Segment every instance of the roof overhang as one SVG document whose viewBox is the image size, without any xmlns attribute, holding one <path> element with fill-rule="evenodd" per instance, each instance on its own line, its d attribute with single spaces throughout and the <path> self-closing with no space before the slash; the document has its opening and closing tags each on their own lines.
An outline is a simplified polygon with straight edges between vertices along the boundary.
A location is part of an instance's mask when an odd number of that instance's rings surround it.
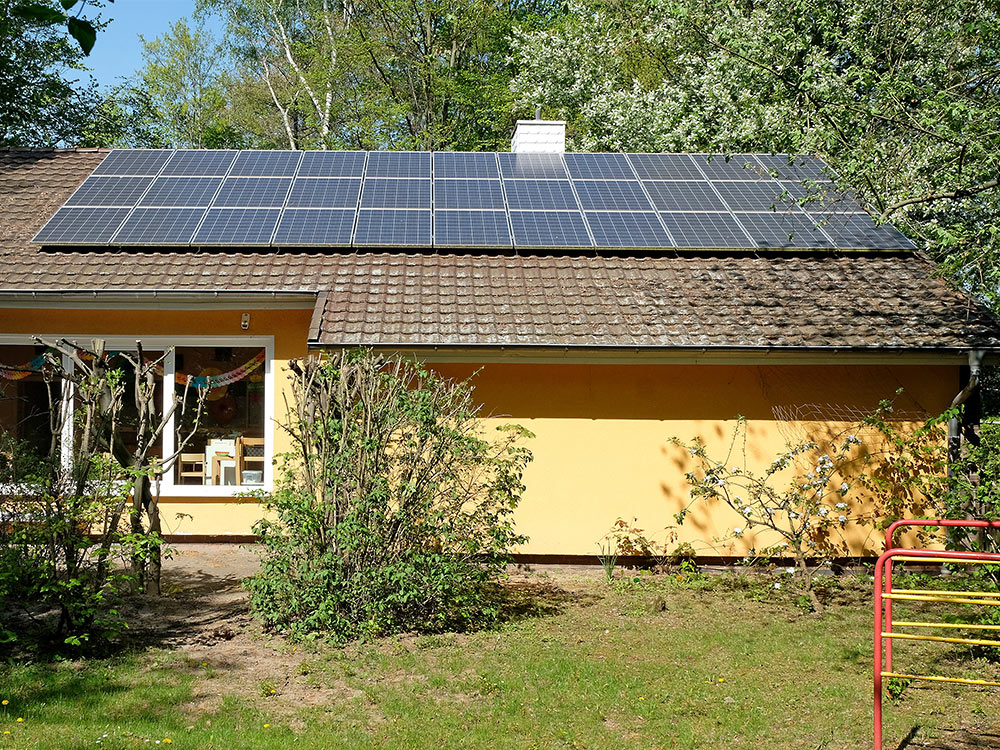
<svg viewBox="0 0 1000 750">
<path fill-rule="evenodd" d="M 308 346 L 314 350 L 335 350 L 362 346 L 379 351 L 395 353 L 432 363 L 500 363 L 547 364 L 693 364 L 740 365 L 794 364 L 883 365 L 964 365 L 968 363 L 969 348 L 935 349 L 816 347 L 634 347 L 534 346 L 489 344 L 441 345 L 415 345 L 411 343 L 320 343 L 312 339 Z M 1000 363 L 1000 349 L 985 350 L 987 363 Z"/>
<path fill-rule="evenodd" d="M 314 309 L 318 294 L 310 291 L 293 292 L 260 290 L 250 291 L 173 291 L 151 290 L 114 291 L 46 290 L 0 291 L 0 308 L 93 309 L 228 310 L 265 309 Z"/>
</svg>

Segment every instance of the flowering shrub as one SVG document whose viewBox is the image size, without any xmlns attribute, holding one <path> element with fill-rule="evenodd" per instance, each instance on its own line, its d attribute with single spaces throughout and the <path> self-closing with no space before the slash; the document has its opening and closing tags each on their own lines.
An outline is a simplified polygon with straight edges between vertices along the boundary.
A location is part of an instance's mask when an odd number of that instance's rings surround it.
<svg viewBox="0 0 1000 750">
<path fill-rule="evenodd" d="M 858 426 L 822 444 L 809 440 L 788 446 L 762 472 L 749 469 L 746 457 L 747 421 L 739 416 L 726 456 L 720 460 L 710 456 L 700 439 L 687 444 L 674 438 L 670 441 L 688 451 L 696 466 L 686 474 L 692 501 L 675 516 L 681 525 L 694 505 L 707 501 L 721 501 L 741 517 L 721 539 L 749 539 L 752 554 L 768 557 L 787 556 L 794 560 L 794 584 L 811 597 L 815 609 L 822 609 L 813 591 L 812 568 L 832 556 L 850 554 L 845 535 L 849 526 L 883 529 L 899 517 L 919 517 L 929 511 L 941 513 L 936 497 L 944 479 L 942 454 L 944 444 L 940 426 L 947 414 L 908 432 L 887 420 L 893 406 L 887 400 Z M 755 543 L 758 531 L 769 531 L 778 543 L 761 549 Z M 863 429 L 868 438 L 865 445 L 859 435 Z M 742 455 L 737 455 L 737 445 L 742 445 Z"/>
</svg>

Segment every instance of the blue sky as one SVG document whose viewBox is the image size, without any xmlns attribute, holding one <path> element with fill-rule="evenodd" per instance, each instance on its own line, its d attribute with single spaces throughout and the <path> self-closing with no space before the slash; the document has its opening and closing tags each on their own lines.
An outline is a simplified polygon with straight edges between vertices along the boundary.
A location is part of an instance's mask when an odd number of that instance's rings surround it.
<svg viewBox="0 0 1000 750">
<path fill-rule="evenodd" d="M 191 18 L 195 8 L 195 0 L 117 0 L 106 5 L 101 14 L 104 19 L 114 19 L 98 36 L 97 42 L 86 63 L 92 70 L 92 74 L 103 88 L 117 85 L 122 77 L 127 77 L 142 65 L 140 35 L 150 40 L 163 34 L 172 22 L 183 17 Z"/>
</svg>

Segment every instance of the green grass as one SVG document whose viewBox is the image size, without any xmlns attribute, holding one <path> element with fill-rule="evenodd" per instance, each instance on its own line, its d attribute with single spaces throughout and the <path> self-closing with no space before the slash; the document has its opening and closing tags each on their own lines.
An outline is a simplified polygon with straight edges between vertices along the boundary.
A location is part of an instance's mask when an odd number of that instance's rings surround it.
<svg viewBox="0 0 1000 750">
<path fill-rule="evenodd" d="M 784 590 L 773 590 L 771 582 L 730 585 L 649 577 L 611 587 L 598 581 L 598 574 L 565 584 L 570 593 L 549 600 L 546 614 L 519 617 L 497 631 L 385 639 L 339 649 L 323 646 L 306 650 L 259 639 L 255 645 L 264 659 L 251 670 L 219 660 L 204 664 L 181 653 L 156 650 L 114 659 L 0 666 L 0 692 L 9 702 L 0 715 L 0 748 L 139 748 L 167 740 L 176 748 L 282 748 L 291 746 L 309 748 L 551 748 L 794 748 L 844 750 L 871 746 L 871 607 L 864 589 L 849 591 L 821 617 L 803 614 Z M 893 748 L 917 725 L 923 738 L 961 725 L 995 732 L 1000 711 L 999 691 L 913 683 L 894 706 L 887 701 L 886 747 Z M 996 665 L 970 659 L 961 650 L 908 646 L 898 647 L 897 660 L 952 673 L 999 675 Z M 212 705 L 200 706 L 199 697 L 217 696 Z"/>
</svg>

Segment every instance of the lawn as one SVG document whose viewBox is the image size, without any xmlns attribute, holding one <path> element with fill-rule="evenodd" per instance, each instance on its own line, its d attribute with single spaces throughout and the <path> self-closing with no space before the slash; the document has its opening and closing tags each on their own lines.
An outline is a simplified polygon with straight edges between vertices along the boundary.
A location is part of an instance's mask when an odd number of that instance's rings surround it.
<svg viewBox="0 0 1000 750">
<path fill-rule="evenodd" d="M 0 709 L 0 748 L 135 748 L 157 743 L 193 748 L 407 748 L 796 748 L 842 750 L 871 747 L 872 657 L 870 583 L 853 578 L 840 581 L 823 616 L 803 612 L 794 598 L 768 578 L 639 575 L 608 585 L 598 571 L 517 572 L 508 585 L 512 597 L 511 618 L 498 630 L 468 634 L 410 635 L 346 646 L 293 644 L 255 632 L 237 605 L 221 617 L 207 618 L 203 581 L 197 591 L 177 590 L 171 600 L 190 606 L 190 637 L 145 644 L 117 657 L 42 664 L 16 661 L 0 667 L 0 693 L 9 703 Z M 887 710 L 886 747 L 893 750 L 909 735 L 908 747 L 975 747 L 957 740 L 1000 733 L 1000 690 L 914 683 Z M 998 679 L 999 666 L 953 647 L 906 647 L 897 650 L 897 665 Z M 169 627 L 184 629 L 185 618 L 174 609 Z"/>
</svg>

